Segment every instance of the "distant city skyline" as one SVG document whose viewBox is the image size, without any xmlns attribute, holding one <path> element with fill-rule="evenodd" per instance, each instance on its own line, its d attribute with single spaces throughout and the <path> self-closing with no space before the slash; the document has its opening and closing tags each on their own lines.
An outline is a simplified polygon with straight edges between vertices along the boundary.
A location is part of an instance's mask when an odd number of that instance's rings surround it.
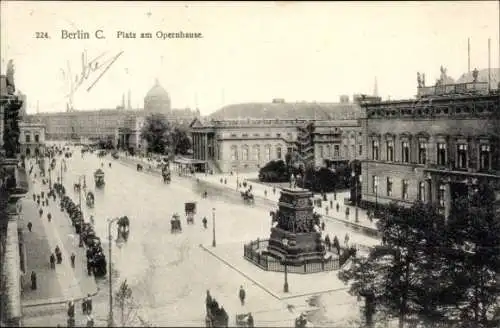
<svg viewBox="0 0 500 328">
<path fill-rule="evenodd" d="M 273 98 L 283 98 L 286 102 L 302 101 L 337 102 L 340 95 L 372 94 L 376 77 L 379 95 L 385 99 L 412 98 L 416 93 L 416 72 L 425 73 L 427 85 L 433 85 L 440 73 L 440 65 L 446 67 L 449 76 L 456 80 L 467 71 L 467 38 L 471 44 L 471 70 L 488 68 L 487 41 L 491 38 L 491 68 L 500 67 L 499 2 L 356 2 L 308 3 L 304 2 L 224 3 L 82 2 L 22 2 L 6 1 L 1 3 L 1 67 L 3 75 L 9 58 L 14 60 L 16 85 L 28 98 L 27 114 L 36 113 L 38 102 L 40 112 L 65 112 L 71 87 L 80 84 L 73 97 L 73 107 L 78 110 L 113 108 L 122 104 L 122 96 L 130 91 L 132 108 L 142 108 L 144 97 L 157 79 L 169 94 L 174 108 L 199 108 L 203 116 L 230 104 L 249 102 L 271 102 Z M 202 33 L 203 38 L 158 40 L 154 37 L 157 31 L 169 32 Z M 82 55 L 87 52 L 87 62 L 104 53 L 97 71 L 82 79 Z M 61 39 L 61 30 L 88 32 L 92 38 L 77 40 Z M 123 37 L 129 32 L 136 32 L 136 39 L 116 38 L 118 30 Z M 138 38 L 140 32 L 151 32 L 154 39 L 144 40 Z M 107 39 L 94 38 L 96 30 L 102 30 Z M 118 58 L 106 69 L 114 56 Z M 51 39 L 42 38 L 45 31 Z"/>
</svg>

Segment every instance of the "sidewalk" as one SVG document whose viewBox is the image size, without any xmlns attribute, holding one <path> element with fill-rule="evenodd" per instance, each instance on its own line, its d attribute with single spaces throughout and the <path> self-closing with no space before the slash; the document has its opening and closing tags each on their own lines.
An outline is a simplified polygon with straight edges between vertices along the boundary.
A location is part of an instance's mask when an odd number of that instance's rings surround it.
<svg viewBox="0 0 500 328">
<path fill-rule="evenodd" d="M 97 292 L 97 286 L 94 278 L 87 275 L 84 250 L 75 243 L 75 236 L 71 234 L 72 227 L 69 219 L 58 207 L 58 199 L 54 202 L 51 197 L 48 207 L 43 207 L 44 212 L 41 219 L 38 212 L 39 208 L 32 198 L 33 191 L 37 194 L 42 190 L 48 192 L 48 185 L 41 185 L 41 181 L 38 177 L 34 185 L 32 175 L 30 181 L 30 190 L 22 202 L 23 214 L 19 224 L 23 227 L 23 236 L 25 244 L 27 272 L 22 281 L 23 288 L 22 303 L 24 316 L 23 321 L 26 326 L 53 325 L 65 322 L 54 322 L 51 316 L 46 317 L 42 323 L 40 315 L 37 311 L 31 309 L 40 307 L 40 312 L 46 306 L 59 304 L 64 305 L 70 300 L 78 301 L 90 294 L 94 296 Z M 50 269 L 49 257 L 57 245 L 62 250 L 63 260 L 61 264 L 56 264 L 56 269 Z M 33 270 L 37 276 L 37 289 L 32 291 L 30 275 Z M 71 268 L 70 255 L 73 251 L 76 255 L 75 268 Z M 50 211 L 52 215 L 52 221 L 48 222 L 47 215 Z M 32 223 L 32 232 L 27 229 L 28 221 Z M 37 173 L 37 178 L 39 175 L 38 170 L 34 169 Z"/>
<path fill-rule="evenodd" d="M 327 193 L 328 202 L 323 202 L 322 207 L 315 207 L 314 211 L 326 218 L 343 222 L 351 225 L 363 227 L 377 231 L 376 220 L 370 221 L 365 210 L 358 208 L 358 222 L 354 221 L 355 207 L 344 205 L 344 198 L 349 197 L 349 191 L 338 192 L 334 201 L 334 193 Z M 213 175 L 197 174 L 196 177 L 211 184 L 217 184 L 233 190 L 244 190 L 247 188 L 237 188 L 237 179 L 241 184 L 245 181 L 252 186 L 255 196 L 267 199 L 277 203 L 280 196 L 280 187 L 276 184 L 276 192 L 273 194 L 273 186 L 258 182 L 258 177 L 257 173 L 240 173 L 237 178 L 237 175 L 221 174 Z M 349 208 L 350 214 L 347 220 L 345 213 L 346 208 Z M 336 204 L 339 204 L 339 212 L 336 211 Z M 328 215 L 326 213 L 326 206 L 329 206 Z M 330 199 L 334 207 L 330 209 Z M 314 198 L 319 199 L 319 194 Z"/>
</svg>

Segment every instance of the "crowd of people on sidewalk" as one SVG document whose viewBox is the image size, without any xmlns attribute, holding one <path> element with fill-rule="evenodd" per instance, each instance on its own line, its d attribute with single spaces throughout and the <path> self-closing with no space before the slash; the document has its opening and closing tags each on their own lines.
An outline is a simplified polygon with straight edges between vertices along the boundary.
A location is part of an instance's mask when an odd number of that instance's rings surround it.
<svg viewBox="0 0 500 328">
<path fill-rule="evenodd" d="M 50 181 L 46 178 L 46 174 L 44 164 L 45 160 L 50 160 L 50 156 L 44 157 L 27 158 L 26 162 L 30 167 L 29 174 L 32 179 L 32 184 L 34 187 L 39 179 L 40 183 L 39 192 L 32 192 L 32 200 L 36 203 L 40 220 L 46 219 L 50 223 L 53 217 L 50 211 L 50 197 L 54 203 L 56 200 L 56 195 Z M 82 313 L 87 316 L 87 327 L 94 327 L 94 320 L 92 316 L 92 301 L 91 296 L 89 293 L 86 298 L 82 302 Z M 48 258 L 48 264 L 51 270 L 55 270 L 57 265 L 63 263 L 63 254 L 58 244 Z M 64 326 L 75 327 L 75 319 L 74 301 L 69 301 L 67 310 L 68 320 Z M 31 273 L 31 286 L 32 290 L 37 290 L 37 275 L 34 269 Z M 72 269 L 75 268 L 76 255 L 73 251 L 69 257 Z M 33 223 L 28 220 L 27 227 L 30 234 L 33 230 Z M 43 190 L 48 188 L 47 192 Z M 59 183 L 59 178 L 56 179 Z"/>
</svg>

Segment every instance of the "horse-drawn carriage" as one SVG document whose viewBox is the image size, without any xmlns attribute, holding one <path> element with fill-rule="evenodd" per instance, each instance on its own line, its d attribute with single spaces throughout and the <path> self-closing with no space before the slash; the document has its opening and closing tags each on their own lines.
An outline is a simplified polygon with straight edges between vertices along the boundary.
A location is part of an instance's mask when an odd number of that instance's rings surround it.
<svg viewBox="0 0 500 328">
<path fill-rule="evenodd" d="M 97 155 L 99 158 L 105 157 L 107 155 L 107 151 L 105 150 L 100 150 Z"/>
<path fill-rule="evenodd" d="M 143 165 L 139 163 L 136 165 L 136 169 L 138 172 L 142 172 L 143 170 Z"/>
<path fill-rule="evenodd" d="M 86 203 L 89 208 L 93 208 L 94 206 L 95 198 L 93 193 L 89 191 L 86 195 Z"/>
<path fill-rule="evenodd" d="M 105 183 L 104 178 L 104 171 L 101 169 L 97 169 L 94 174 L 94 178 L 96 187 L 99 188 L 104 187 Z"/>
<path fill-rule="evenodd" d="M 162 168 L 162 173 L 163 181 L 164 183 L 168 183 L 168 185 L 171 181 L 171 174 L 170 169 L 168 169 L 166 165 Z"/>
<path fill-rule="evenodd" d="M 185 204 L 185 212 L 188 225 L 189 224 L 194 224 L 194 216 L 196 213 L 196 202 L 188 202 L 186 203 Z"/>
<path fill-rule="evenodd" d="M 172 215 L 171 222 L 171 233 L 180 232 L 182 232 L 182 230 L 180 218 L 179 214 L 175 213 Z"/>
<path fill-rule="evenodd" d="M 247 203 L 254 203 L 254 197 L 250 189 L 247 190 L 243 192 L 240 192 L 242 199 Z"/>
<path fill-rule="evenodd" d="M 117 239 L 117 240 L 121 240 L 125 242 L 128 240 L 129 234 L 130 221 L 128 217 L 126 216 L 122 216 L 124 217 L 120 217 L 117 223 L 118 228 Z"/>
</svg>

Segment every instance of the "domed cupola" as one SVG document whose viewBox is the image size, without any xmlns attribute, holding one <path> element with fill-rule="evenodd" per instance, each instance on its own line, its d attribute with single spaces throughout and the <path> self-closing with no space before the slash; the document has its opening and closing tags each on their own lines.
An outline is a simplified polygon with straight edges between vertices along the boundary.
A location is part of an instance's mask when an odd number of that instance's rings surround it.
<svg viewBox="0 0 500 328">
<path fill-rule="evenodd" d="M 168 92 L 162 87 L 156 78 L 155 84 L 147 93 L 144 99 L 144 110 L 147 112 L 151 112 L 167 114 L 171 112 L 171 101 Z"/>
</svg>

